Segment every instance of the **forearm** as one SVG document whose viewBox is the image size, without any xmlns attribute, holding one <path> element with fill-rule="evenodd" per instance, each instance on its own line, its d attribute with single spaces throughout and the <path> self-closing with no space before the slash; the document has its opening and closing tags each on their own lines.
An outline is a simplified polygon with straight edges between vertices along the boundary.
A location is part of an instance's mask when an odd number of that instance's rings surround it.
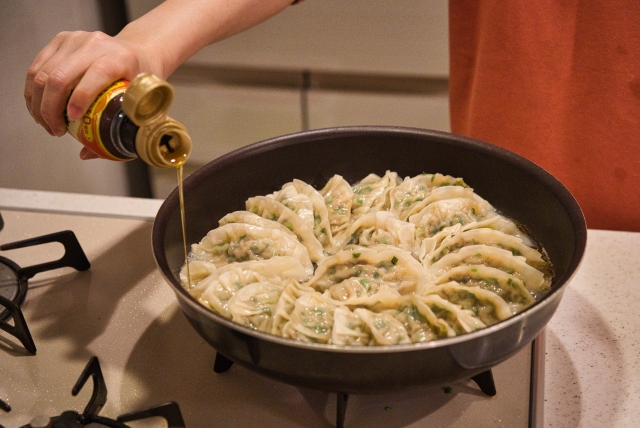
<svg viewBox="0 0 640 428">
<path fill-rule="evenodd" d="M 62 135 L 66 132 L 65 111 L 71 121 L 80 118 L 103 89 L 118 79 L 132 80 L 139 72 L 152 72 L 165 79 L 188 58 L 210 43 L 229 37 L 263 21 L 291 4 L 293 0 L 166 0 L 157 7 L 128 25 L 115 37 L 109 37 L 100 32 L 89 33 L 80 31 L 60 33 L 40 51 L 27 72 L 25 83 L 25 100 L 34 119 L 53 135 Z"/>
<path fill-rule="evenodd" d="M 207 45 L 224 39 L 251 27 L 274 15 L 291 4 L 293 0 L 167 0 L 143 16 L 127 25 L 116 37 L 122 40 L 144 45 L 148 53 L 153 51 L 154 71 L 166 79 L 174 70 L 191 56 Z"/>
</svg>

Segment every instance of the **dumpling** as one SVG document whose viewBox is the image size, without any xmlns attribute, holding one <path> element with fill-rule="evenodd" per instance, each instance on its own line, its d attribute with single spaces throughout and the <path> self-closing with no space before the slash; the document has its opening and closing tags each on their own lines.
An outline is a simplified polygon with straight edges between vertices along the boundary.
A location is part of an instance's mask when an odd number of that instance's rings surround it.
<svg viewBox="0 0 640 428">
<path fill-rule="evenodd" d="M 228 307 L 228 301 L 241 289 L 250 284 L 258 282 L 269 282 L 283 288 L 288 281 L 300 282 L 308 278 L 308 273 L 303 267 L 298 260 L 292 257 L 283 256 L 265 260 L 229 264 L 216 270 L 190 290 L 190 294 L 204 304 L 227 318 L 231 317 Z"/>
<path fill-rule="evenodd" d="M 318 343 L 328 343 L 331 338 L 333 323 L 333 314 L 336 306 L 331 303 L 319 293 L 314 291 L 304 294 L 296 300 L 288 321 L 282 328 L 282 336 L 288 338 L 304 341 Z"/>
<path fill-rule="evenodd" d="M 413 343 L 427 342 L 441 338 L 452 337 L 456 335 L 455 331 L 451 328 L 447 322 L 437 317 L 425 302 L 410 296 L 402 298 L 399 302 L 399 311 L 394 317 L 404 325 Z"/>
<path fill-rule="evenodd" d="M 389 209 L 389 204 L 388 193 L 393 188 L 399 184 L 401 181 L 396 172 L 387 171 L 382 178 L 375 174 L 370 174 L 354 185 L 352 186 L 353 194 L 352 208 L 351 212 L 353 221 L 354 220 L 369 212 Z"/>
<path fill-rule="evenodd" d="M 500 215 L 493 215 L 486 219 L 472 222 L 461 225 L 459 222 L 452 226 L 445 227 L 434 235 L 423 239 L 419 246 L 418 254 L 417 258 L 422 261 L 440 245 L 444 239 L 461 232 L 473 229 L 485 228 L 502 232 L 520 239 L 524 245 L 534 248 L 538 245 L 527 235 L 512 221 L 507 219 Z"/>
<path fill-rule="evenodd" d="M 303 295 L 315 292 L 312 288 L 301 285 L 290 280 L 284 287 L 279 300 L 276 306 L 273 318 L 271 333 L 278 336 L 283 336 L 283 328 L 290 321 L 297 299 L 303 296 Z"/>
<path fill-rule="evenodd" d="M 310 227 L 313 228 L 314 220 L 314 211 L 312 202 L 307 196 L 299 193 L 292 183 L 286 183 L 279 191 L 267 196 L 276 200 L 300 216 L 303 221 Z"/>
<path fill-rule="evenodd" d="M 384 283 L 378 283 L 367 278 L 351 277 L 332 286 L 324 292 L 325 297 L 341 304 L 348 305 L 353 307 L 358 306 L 372 308 L 390 308 L 396 306 L 397 302 L 401 295 L 396 288 Z"/>
<path fill-rule="evenodd" d="M 353 190 L 349 184 L 342 176 L 335 174 L 319 192 L 324 199 L 327 208 L 329 221 L 331 229 L 332 235 L 336 234 L 345 227 L 350 222 L 353 199 Z"/>
<path fill-rule="evenodd" d="M 533 248 L 537 247 L 536 242 L 522 230 L 512 221 L 500 215 L 489 216 L 487 219 L 476 222 L 468 223 L 460 228 L 463 230 L 467 230 L 479 228 L 486 228 L 496 230 L 516 237 L 521 239 L 525 245 Z"/>
<path fill-rule="evenodd" d="M 415 206 L 414 210 L 422 207 L 419 212 L 410 215 L 409 221 L 416 225 L 416 238 L 420 240 L 431 237 L 446 228 L 459 224 L 463 226 L 468 223 L 476 222 L 496 215 L 495 209 L 486 201 L 474 193 L 471 189 L 458 186 L 450 186 L 434 189 L 429 197 Z"/>
<path fill-rule="evenodd" d="M 387 345 L 406 344 L 411 343 L 408 333 L 401 322 L 394 318 L 393 315 L 387 312 L 373 312 L 367 309 L 361 308 L 356 308 L 353 312 L 366 324 L 371 334 L 373 341 L 372 345 Z"/>
<path fill-rule="evenodd" d="M 533 296 L 524 285 L 523 281 L 512 274 L 496 268 L 483 265 L 464 265 L 452 268 L 433 280 L 435 284 L 441 284 L 453 281 L 472 287 L 479 287 L 497 294 L 508 304 L 512 313 L 515 314 L 520 312 L 536 302 Z"/>
<path fill-rule="evenodd" d="M 263 196 L 258 196 L 247 199 L 246 203 L 246 209 L 251 212 L 259 216 L 282 224 L 293 232 L 297 237 L 300 242 L 304 245 L 308 252 L 310 259 L 316 263 L 325 257 L 323 246 L 314 235 L 312 228 L 307 225 L 298 215 L 281 203 L 271 198 Z"/>
<path fill-rule="evenodd" d="M 395 213 L 385 211 L 378 211 L 368 213 L 362 216 L 335 238 L 335 243 L 337 248 L 343 248 L 347 245 L 358 245 L 367 247 L 382 244 L 395 246 L 404 250 L 412 253 L 416 250 L 415 229 L 415 225 L 411 223 L 400 220 Z"/>
<path fill-rule="evenodd" d="M 345 305 L 351 308 L 361 307 L 370 309 L 376 312 L 387 309 L 396 308 L 398 300 L 402 296 L 395 288 L 383 283 L 378 283 L 365 278 L 351 277 L 337 284 L 333 285 L 322 294 L 326 298 L 337 304 Z"/>
<path fill-rule="evenodd" d="M 456 178 L 448 175 L 423 173 L 423 174 L 410 178 L 406 177 L 402 183 L 389 191 L 390 204 L 389 210 L 397 214 L 400 219 L 406 220 L 415 205 L 427 198 L 433 189 L 446 186 L 455 186 L 468 187 L 466 183 L 460 178 Z"/>
<path fill-rule="evenodd" d="M 238 223 L 230 223 L 212 230 L 197 244 L 192 245 L 192 255 L 194 259 L 212 262 L 218 267 L 231 263 L 253 260 L 263 260 L 272 258 L 276 256 L 291 256 L 297 259 L 309 274 L 313 274 L 313 266 L 306 248 L 296 239 L 288 234 L 278 230 Z"/>
<path fill-rule="evenodd" d="M 280 191 L 272 195 L 272 197 L 300 216 L 305 223 L 313 230 L 314 235 L 326 251 L 332 251 L 332 236 L 327 207 L 324 199 L 320 193 L 307 183 L 297 179 L 292 182 L 285 184 Z"/>
<path fill-rule="evenodd" d="M 423 303 L 431 310 L 436 317 L 446 322 L 457 335 L 468 333 L 480 329 L 487 327 L 472 311 L 463 309 L 459 306 L 452 303 L 435 294 L 423 296 L 414 296 L 415 300 Z"/>
<path fill-rule="evenodd" d="M 318 265 L 314 276 L 305 284 L 319 291 L 327 290 L 332 286 L 350 278 L 364 279 L 381 284 L 386 284 L 395 289 L 402 295 L 419 292 L 424 288 L 426 281 L 426 269 L 407 252 L 400 249 L 388 246 L 370 247 L 355 247 L 340 251 L 326 259 Z"/>
<path fill-rule="evenodd" d="M 201 281 L 213 273 L 217 269 L 214 263 L 202 260 L 188 260 L 189 272 L 189 278 L 187 278 L 187 264 L 183 265 L 179 275 L 180 283 L 187 289 L 193 288 Z"/>
<path fill-rule="evenodd" d="M 507 250 L 517 256 L 523 256 L 528 264 L 539 269 L 543 268 L 547 263 L 542 259 L 542 254 L 535 249 L 525 245 L 520 238 L 504 233 L 500 231 L 486 228 L 464 230 L 453 234 L 444 239 L 436 249 L 422 259 L 423 264 L 427 267 L 431 264 L 436 262 L 447 254 L 457 252 L 460 248 L 471 245 L 487 245 Z"/>
<path fill-rule="evenodd" d="M 227 302 L 227 308 L 232 321 L 259 331 L 267 332 L 271 330 L 273 315 L 283 289 L 281 285 L 275 285 L 270 282 L 256 282 L 240 288 Z"/>
<path fill-rule="evenodd" d="M 451 282 L 436 286 L 427 290 L 427 295 L 436 294 L 450 302 L 472 312 L 487 326 L 492 325 L 502 320 L 509 318 L 512 314 L 508 304 L 498 295 L 490 291 L 477 287 L 470 287 L 462 285 L 452 281 Z"/>
<path fill-rule="evenodd" d="M 439 260 L 428 267 L 428 271 L 432 279 L 440 276 L 455 267 L 466 265 L 483 265 L 493 267 L 513 275 L 522 280 L 527 289 L 535 295 L 540 295 L 545 293 L 550 288 L 550 281 L 543 273 L 526 263 L 524 257 L 520 256 L 515 256 L 509 251 L 484 245 L 473 245 L 461 248 L 458 252 L 445 255 Z"/>
<path fill-rule="evenodd" d="M 292 236 L 297 237 L 294 232 L 282 224 L 277 222 L 260 216 L 254 213 L 247 211 L 236 211 L 226 215 L 219 220 L 219 225 L 223 225 L 231 223 L 239 223 L 252 225 L 267 228 L 279 230 Z"/>
<path fill-rule="evenodd" d="M 330 343 L 336 345 L 352 345 L 365 346 L 369 345 L 372 340 L 370 331 L 367 325 L 359 316 L 354 313 L 346 306 L 338 306 L 334 312 L 334 321 Z"/>
</svg>

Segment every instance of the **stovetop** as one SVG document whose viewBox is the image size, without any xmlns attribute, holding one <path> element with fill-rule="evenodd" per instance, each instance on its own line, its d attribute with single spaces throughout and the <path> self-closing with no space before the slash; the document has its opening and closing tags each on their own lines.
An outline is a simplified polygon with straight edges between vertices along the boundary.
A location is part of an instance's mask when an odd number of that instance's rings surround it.
<svg viewBox="0 0 640 428">
<path fill-rule="evenodd" d="M 235 427 L 239 426 L 310 427 L 335 427 L 337 394 L 292 386 L 261 376 L 237 365 L 221 375 L 213 372 L 216 352 L 192 329 L 179 309 L 174 294 L 156 268 L 151 249 L 151 220 L 3 210 L 4 228 L 0 233 L 0 244 L 21 240 L 63 230 L 73 230 L 92 266 L 85 272 L 64 268 L 37 274 L 29 282 L 29 289 L 21 308 L 37 348 L 36 355 L 30 355 L 15 338 L 0 331 L 0 399 L 11 406 L 11 412 L 0 411 L 0 424 L 8 428 L 26 425 L 37 415 L 55 416 L 69 410 L 82 411 L 91 397 L 91 387 L 85 387 L 75 396 L 70 392 L 91 356 L 99 359 L 108 393 L 101 415 L 113 418 L 123 414 L 170 401 L 178 403 L 187 427 Z M 544 339 L 538 340 L 492 370 L 498 394 L 489 398 L 471 381 L 460 381 L 447 385 L 393 393 L 370 395 L 350 394 L 344 427 L 513 427 L 542 426 L 541 401 Z M 60 244 L 54 243 L 0 253 L 22 267 L 60 258 L 64 251 Z M 130 426 L 162 426 L 163 421 L 151 420 Z M 535 417 L 530 426 L 530 412 Z"/>
</svg>

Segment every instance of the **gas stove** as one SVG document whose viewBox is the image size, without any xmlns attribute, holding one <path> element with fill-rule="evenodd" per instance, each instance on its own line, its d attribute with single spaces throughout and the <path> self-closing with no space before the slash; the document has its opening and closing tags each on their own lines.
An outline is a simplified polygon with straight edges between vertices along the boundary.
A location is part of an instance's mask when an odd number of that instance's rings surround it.
<svg viewBox="0 0 640 428">
<path fill-rule="evenodd" d="M 156 268 L 150 244 L 152 220 L 127 213 L 125 217 L 114 214 L 100 215 L 3 209 L 4 228 L 0 232 L 0 245 L 71 230 L 90 264 L 66 264 L 50 270 L 36 272 L 29 278 L 26 291 L 18 305 L 37 352 L 8 331 L 21 323 L 19 315 L 6 317 L 9 328 L 0 331 L 0 424 L 8 428 L 54 420 L 64 414 L 82 418 L 88 412 L 118 424 L 101 426 L 180 426 L 175 417 L 153 413 L 157 407 L 168 406 L 172 416 L 177 408 L 183 424 L 188 427 L 272 426 L 277 427 L 333 427 L 343 423 L 345 428 L 368 427 L 542 427 L 542 402 L 544 358 L 544 338 L 540 337 L 516 355 L 491 370 L 497 391 L 495 396 L 488 395 L 472 380 L 459 381 L 446 385 L 375 395 L 352 394 L 348 396 L 284 384 L 216 358 L 216 352 L 194 331 L 180 311 L 173 293 Z M 58 239 L 29 247 L 2 247 L 0 255 L 18 266 L 39 266 L 62 258 L 70 251 Z M 89 366 L 97 361 L 109 397 L 91 405 L 98 382 Z M 92 377 L 94 387 L 73 388 L 82 377 Z M 129 415 L 148 417 L 145 421 L 130 422 Z"/>
</svg>

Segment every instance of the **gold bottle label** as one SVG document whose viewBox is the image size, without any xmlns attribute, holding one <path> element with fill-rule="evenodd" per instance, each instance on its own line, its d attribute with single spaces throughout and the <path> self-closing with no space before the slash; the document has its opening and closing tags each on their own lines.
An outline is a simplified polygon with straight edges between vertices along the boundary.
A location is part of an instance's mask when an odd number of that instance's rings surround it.
<svg viewBox="0 0 640 428">
<path fill-rule="evenodd" d="M 71 135 L 99 157 L 112 160 L 121 161 L 131 160 L 129 158 L 123 157 L 119 157 L 107 150 L 100 134 L 100 123 L 105 109 L 111 100 L 126 91 L 129 85 L 129 81 L 121 80 L 112 84 L 101 93 L 90 107 L 85 115 L 80 119 L 69 122 L 68 128 Z"/>
</svg>

